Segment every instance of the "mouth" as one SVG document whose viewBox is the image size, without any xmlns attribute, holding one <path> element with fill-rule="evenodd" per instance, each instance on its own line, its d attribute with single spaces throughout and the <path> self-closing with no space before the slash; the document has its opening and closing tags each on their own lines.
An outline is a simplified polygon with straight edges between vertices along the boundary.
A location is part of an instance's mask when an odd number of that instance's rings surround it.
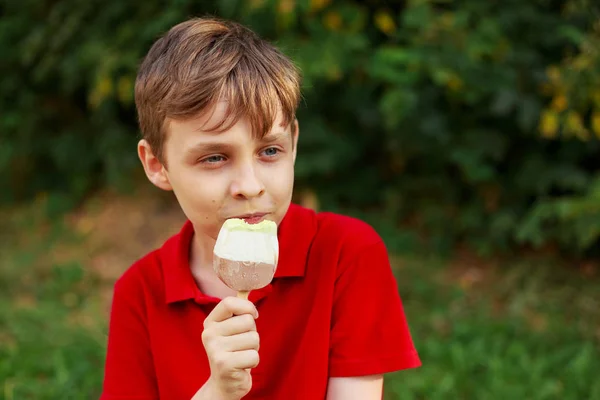
<svg viewBox="0 0 600 400">
<path fill-rule="evenodd" d="M 268 213 L 253 213 L 249 214 L 246 214 L 233 217 L 234 218 L 236 218 L 243 219 L 246 223 L 251 224 L 255 224 L 261 222 L 267 214 Z"/>
</svg>

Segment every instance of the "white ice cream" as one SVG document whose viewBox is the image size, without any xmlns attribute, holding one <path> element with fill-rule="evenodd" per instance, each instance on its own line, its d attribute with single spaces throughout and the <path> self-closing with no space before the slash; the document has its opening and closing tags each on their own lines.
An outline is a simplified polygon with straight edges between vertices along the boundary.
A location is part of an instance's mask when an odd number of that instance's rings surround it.
<svg viewBox="0 0 600 400">
<path fill-rule="evenodd" d="M 240 219 L 229 219 L 223 225 L 218 236 L 214 249 L 214 254 L 218 257 L 234 261 L 251 262 L 258 263 L 277 264 L 279 249 L 277 234 L 277 225 L 272 221 L 264 220 L 257 224 L 249 224 Z"/>
</svg>

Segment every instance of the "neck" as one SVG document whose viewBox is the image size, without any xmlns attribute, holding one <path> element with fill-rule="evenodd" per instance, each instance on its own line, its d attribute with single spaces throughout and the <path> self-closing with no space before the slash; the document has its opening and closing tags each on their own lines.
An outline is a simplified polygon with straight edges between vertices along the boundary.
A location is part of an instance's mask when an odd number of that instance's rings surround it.
<svg viewBox="0 0 600 400">
<path fill-rule="evenodd" d="M 199 234 L 195 231 L 190 248 L 190 267 L 193 273 L 202 270 L 212 270 L 213 256 L 213 251 L 216 241 L 216 240 L 203 234 Z"/>
</svg>

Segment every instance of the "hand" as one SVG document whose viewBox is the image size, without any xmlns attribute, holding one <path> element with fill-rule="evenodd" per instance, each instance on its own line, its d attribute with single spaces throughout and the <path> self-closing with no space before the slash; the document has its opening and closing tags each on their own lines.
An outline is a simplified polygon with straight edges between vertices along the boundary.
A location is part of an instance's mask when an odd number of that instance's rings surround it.
<svg viewBox="0 0 600 400">
<path fill-rule="evenodd" d="M 252 381 L 250 370 L 258 365 L 259 361 L 258 351 L 259 347 L 259 336 L 256 329 L 255 319 L 259 317 L 253 302 L 235 297 L 227 297 L 221 301 L 207 317 L 204 322 L 204 330 L 202 334 L 202 340 L 209 360 L 211 375 L 207 384 L 217 398 L 225 400 L 239 400 L 249 392 L 252 386 Z"/>
</svg>

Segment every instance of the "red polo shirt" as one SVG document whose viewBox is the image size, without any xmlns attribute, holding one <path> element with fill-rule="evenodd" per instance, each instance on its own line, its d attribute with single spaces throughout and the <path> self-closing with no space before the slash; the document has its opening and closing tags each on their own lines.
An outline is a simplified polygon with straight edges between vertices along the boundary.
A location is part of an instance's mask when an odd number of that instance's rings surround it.
<svg viewBox="0 0 600 400">
<path fill-rule="evenodd" d="M 280 255 L 279 263 L 272 283 L 263 289 L 251 292 L 249 299 L 256 304 L 259 314 L 256 324 L 261 340 L 259 365 L 252 371 L 253 385 L 250 393 L 243 399 L 325 399 L 329 377 L 346 377 L 378 374 L 420 366 L 420 361 L 413 345 L 384 244 L 373 228 L 358 220 L 327 212 L 318 213 L 292 204 L 279 227 Z M 153 251 L 130 267 L 115 284 L 111 316 L 102 400 L 190 400 L 211 374 L 201 338 L 204 319 L 221 299 L 204 295 L 198 288 L 190 271 L 188 256 L 194 227 L 188 221 L 179 233 L 166 241 L 162 248 Z"/>
</svg>

